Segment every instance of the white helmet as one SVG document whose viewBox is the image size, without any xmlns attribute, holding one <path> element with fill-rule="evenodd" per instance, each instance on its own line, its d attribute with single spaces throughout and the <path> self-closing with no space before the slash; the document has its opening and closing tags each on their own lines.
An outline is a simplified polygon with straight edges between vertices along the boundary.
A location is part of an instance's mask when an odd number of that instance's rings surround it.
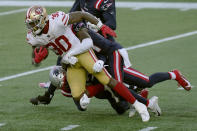
<svg viewBox="0 0 197 131">
<path fill-rule="evenodd" d="M 41 6 L 34 6 L 30 7 L 27 11 L 26 18 L 25 22 L 28 29 L 31 30 L 34 35 L 36 35 L 40 33 L 41 33 L 42 30 L 46 24 L 46 23 L 48 20 L 48 16 L 45 8 Z"/>
<path fill-rule="evenodd" d="M 61 66 L 54 66 L 50 71 L 49 75 L 49 79 L 53 85 L 57 88 L 61 88 L 63 86 L 66 76 L 65 78 L 65 74 Z"/>
</svg>

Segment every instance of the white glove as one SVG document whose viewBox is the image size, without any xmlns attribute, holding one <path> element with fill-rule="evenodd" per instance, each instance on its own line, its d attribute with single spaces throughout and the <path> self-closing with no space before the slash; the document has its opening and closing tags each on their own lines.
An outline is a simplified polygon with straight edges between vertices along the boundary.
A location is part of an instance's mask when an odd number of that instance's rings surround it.
<svg viewBox="0 0 197 131">
<path fill-rule="evenodd" d="M 78 61 L 78 59 L 74 56 L 64 55 L 62 59 L 62 62 L 66 64 L 68 64 L 75 65 Z"/>
<path fill-rule="evenodd" d="M 101 60 L 100 60 L 96 61 L 96 62 L 93 67 L 93 71 L 97 73 L 102 71 L 104 64 L 105 63 Z"/>
<path fill-rule="evenodd" d="M 82 109 L 87 109 L 88 106 L 90 102 L 90 98 L 87 98 L 89 97 L 85 94 L 81 97 L 80 101 L 80 105 Z"/>
</svg>

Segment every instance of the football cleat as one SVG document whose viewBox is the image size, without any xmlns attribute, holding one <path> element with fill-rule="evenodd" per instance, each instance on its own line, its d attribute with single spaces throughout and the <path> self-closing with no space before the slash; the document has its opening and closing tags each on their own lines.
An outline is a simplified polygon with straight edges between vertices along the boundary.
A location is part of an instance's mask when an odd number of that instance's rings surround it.
<svg viewBox="0 0 197 131">
<path fill-rule="evenodd" d="M 129 117 L 133 117 L 135 115 L 136 111 L 136 110 L 133 105 L 130 106 Z"/>
<path fill-rule="evenodd" d="M 160 116 L 161 114 L 161 110 L 158 104 L 158 97 L 156 96 L 154 96 L 150 98 L 149 101 L 149 105 L 148 106 L 151 110 L 153 112 L 157 115 L 155 116 Z"/>
<path fill-rule="evenodd" d="M 148 95 L 148 90 L 147 89 L 143 89 L 140 93 L 141 96 L 147 99 Z"/>
<path fill-rule="evenodd" d="M 176 79 L 175 79 L 178 83 L 178 84 L 184 88 L 184 89 L 188 91 L 191 90 L 191 85 L 189 81 L 183 76 L 179 70 L 174 70 L 171 72 L 175 73 L 176 77 Z"/>
<path fill-rule="evenodd" d="M 147 110 L 147 107 L 143 104 L 139 102 L 138 103 L 137 99 L 133 105 L 138 113 L 139 113 L 141 117 L 143 122 L 148 122 L 150 118 L 150 116 Z"/>
</svg>

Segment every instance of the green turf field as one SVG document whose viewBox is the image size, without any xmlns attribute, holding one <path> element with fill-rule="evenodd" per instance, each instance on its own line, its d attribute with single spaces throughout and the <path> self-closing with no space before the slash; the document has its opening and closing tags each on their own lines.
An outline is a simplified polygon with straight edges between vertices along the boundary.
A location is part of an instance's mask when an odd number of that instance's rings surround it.
<svg viewBox="0 0 197 131">
<path fill-rule="evenodd" d="M 149 127 L 156 127 L 155 131 L 197 131 L 197 101 L 196 96 L 197 86 L 197 69 L 197 57 L 196 53 L 197 47 L 196 41 L 197 35 L 187 37 L 165 42 L 160 44 L 128 51 L 133 67 L 148 75 L 155 72 L 162 72 L 169 71 L 176 68 L 180 69 L 191 82 L 194 87 L 189 93 L 183 90 L 177 90 L 177 86 L 175 81 L 167 81 L 157 85 L 150 89 L 150 93 L 149 98 L 154 95 L 159 96 L 159 103 L 163 113 L 161 117 L 156 117 L 151 112 L 151 120 L 147 123 L 142 123 L 140 117 L 137 113 L 134 118 L 128 118 L 128 112 L 120 116 L 116 114 L 107 101 L 93 98 L 86 112 L 81 112 L 77 110 L 72 99 L 63 97 L 58 90 L 49 106 L 33 106 L 29 103 L 29 99 L 39 94 L 43 94 L 44 89 L 38 88 L 38 82 L 48 81 L 48 71 L 38 73 L 0 82 L 0 123 L 6 123 L 0 130 L 5 131 L 57 131 L 69 125 L 80 125 L 71 131 L 138 131 L 141 129 Z M 125 47 L 132 46 L 165 38 L 197 30 L 197 10 L 184 11 L 164 9 L 144 9 L 135 11 L 130 9 L 117 9 L 117 21 L 118 25 L 117 32 L 118 36 L 117 40 Z M 25 42 L 26 34 L 26 30 L 24 22 L 25 12 L 10 15 L 0 16 L 0 78 L 36 69 L 39 69 L 31 65 L 31 47 Z M 48 59 L 42 62 L 40 68 L 48 67 L 55 64 L 57 56 L 51 51 Z M 20 7 L 0 7 L 0 12 L 18 9 Z M 50 13 L 54 12 L 58 10 L 68 11 L 68 8 L 47 8 Z"/>
</svg>

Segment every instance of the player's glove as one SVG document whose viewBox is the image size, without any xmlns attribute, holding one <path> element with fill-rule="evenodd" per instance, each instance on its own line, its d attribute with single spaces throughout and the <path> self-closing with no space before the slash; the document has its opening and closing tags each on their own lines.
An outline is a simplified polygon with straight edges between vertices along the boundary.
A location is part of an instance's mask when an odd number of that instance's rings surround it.
<svg viewBox="0 0 197 131">
<path fill-rule="evenodd" d="M 74 56 L 64 55 L 62 59 L 62 63 L 67 64 L 75 65 L 78 61 L 78 59 Z"/>
<path fill-rule="evenodd" d="M 35 47 L 34 52 L 35 57 L 34 58 L 34 62 L 37 64 L 41 62 L 41 61 L 47 57 L 48 53 L 48 52 L 47 48 L 45 48 L 41 46 L 39 49 L 39 52 L 37 47 L 36 49 Z"/>
<path fill-rule="evenodd" d="M 96 26 L 98 29 L 99 30 L 101 31 L 103 36 L 106 38 L 107 38 L 107 34 L 114 37 L 117 37 L 116 33 L 109 27 L 106 25 L 104 25 L 99 19 L 99 21 Z"/>
<path fill-rule="evenodd" d="M 97 73 L 102 71 L 104 64 L 105 63 L 101 60 L 100 60 L 96 61 L 96 62 L 93 67 L 93 71 Z"/>
<path fill-rule="evenodd" d="M 114 37 L 117 37 L 116 33 L 109 27 L 107 25 L 103 25 L 100 29 L 104 37 L 107 38 L 107 34 Z"/>
<path fill-rule="evenodd" d="M 50 104 L 51 98 L 52 100 L 53 95 L 51 94 L 50 94 L 47 90 L 43 96 L 40 96 L 40 95 L 34 98 L 32 98 L 30 99 L 30 103 L 32 103 L 33 105 L 46 104 L 44 105 L 49 104 Z"/>
<path fill-rule="evenodd" d="M 80 104 L 81 108 L 85 110 L 85 108 L 86 110 L 89 104 L 91 99 L 89 98 L 88 97 L 85 93 L 81 98 L 80 100 Z"/>
</svg>

